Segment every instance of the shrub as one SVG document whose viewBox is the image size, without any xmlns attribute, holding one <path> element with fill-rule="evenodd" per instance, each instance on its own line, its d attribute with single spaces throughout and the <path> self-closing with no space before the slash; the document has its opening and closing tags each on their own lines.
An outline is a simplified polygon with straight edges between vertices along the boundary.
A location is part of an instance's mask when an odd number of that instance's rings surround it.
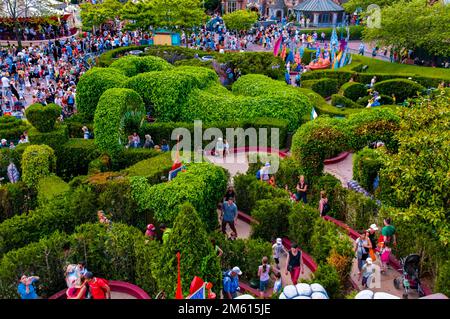
<svg viewBox="0 0 450 319">
<path fill-rule="evenodd" d="M 77 109 L 80 113 L 83 113 L 86 118 L 92 120 L 94 117 L 95 111 L 100 98 L 105 91 L 111 88 L 117 88 L 122 87 L 128 78 L 120 71 L 113 68 L 92 68 L 80 77 L 77 87 L 76 101 Z"/>
<path fill-rule="evenodd" d="M 400 117 L 393 110 L 386 108 L 372 108 L 359 113 L 350 115 L 347 121 L 349 144 L 353 150 L 359 150 L 366 146 L 370 143 L 376 141 L 383 141 L 388 149 L 391 151 L 395 151 L 398 145 L 394 135 L 399 128 Z"/>
<path fill-rule="evenodd" d="M 61 107 L 57 105 L 52 103 L 45 106 L 39 103 L 36 103 L 29 106 L 26 110 L 26 118 L 38 131 L 43 132 L 49 132 L 53 130 L 56 123 L 56 119 L 61 115 Z"/>
<path fill-rule="evenodd" d="M 349 191 L 346 199 L 347 205 L 347 210 L 345 220 L 346 224 L 352 228 L 361 231 L 365 230 L 376 219 L 378 212 L 378 206 L 374 200 L 354 191 Z"/>
<path fill-rule="evenodd" d="M 29 132 L 29 140 L 31 144 L 37 144 L 41 145 L 44 144 L 49 146 L 54 149 L 58 153 L 59 153 L 61 146 L 68 141 L 68 131 L 67 126 L 63 125 L 57 125 L 55 130 L 48 132 L 40 132 L 34 128 L 30 128 L 28 132 Z"/>
<path fill-rule="evenodd" d="M 35 207 L 35 196 L 34 192 L 30 189 L 22 182 L 15 183 L 8 183 L 4 185 L 0 186 L 0 222 L 17 215 L 27 212 Z"/>
<path fill-rule="evenodd" d="M 200 57 L 213 54 L 215 53 L 198 50 L 191 49 L 179 46 L 152 46 L 147 48 L 145 54 L 150 55 L 156 56 L 162 58 L 172 64 L 176 62 L 188 59 L 193 59 L 197 55 Z"/>
<path fill-rule="evenodd" d="M 291 151 L 294 158 L 301 164 L 308 179 L 322 174 L 324 165 L 323 163 L 324 159 L 333 157 L 344 151 L 348 148 L 347 138 L 342 131 L 342 120 L 323 117 L 319 117 L 313 121 L 306 123 L 297 130 L 293 137 Z"/>
<path fill-rule="evenodd" d="M 446 295 L 450 295 L 450 262 L 446 261 L 440 265 L 436 281 L 435 291 L 442 293 Z"/>
<path fill-rule="evenodd" d="M 82 138 L 84 137 L 84 133 L 82 130 L 83 126 L 86 126 L 88 129 L 90 134 L 93 134 L 94 130 L 92 120 L 88 118 L 82 113 L 76 113 L 68 118 L 64 119 L 64 123 L 68 128 L 68 133 L 70 138 Z"/>
<path fill-rule="evenodd" d="M 141 73 L 153 71 L 160 71 L 169 70 L 174 67 L 164 60 L 158 57 L 152 56 L 139 57 L 132 55 L 128 55 L 114 61 L 110 66 L 110 68 L 118 69 L 123 72 L 126 76 L 131 77 Z"/>
<path fill-rule="evenodd" d="M 332 97 L 331 104 L 335 106 L 339 105 L 343 107 L 355 109 L 358 108 L 362 108 L 365 106 L 362 106 L 362 105 L 352 101 L 352 100 L 344 96 L 342 96 L 338 94 L 334 94 L 330 97 Z"/>
<path fill-rule="evenodd" d="M 147 45 L 143 45 L 141 46 L 135 46 L 121 47 L 111 50 L 108 51 L 102 54 L 98 59 L 98 66 L 103 68 L 109 66 L 113 63 L 115 59 L 125 55 L 124 54 L 126 53 L 133 50 L 143 50 L 149 47 Z"/>
<path fill-rule="evenodd" d="M 142 122 L 145 115 L 145 109 L 141 98 L 135 91 L 128 89 L 115 88 L 106 90 L 100 98 L 95 114 L 94 123 L 96 137 L 95 142 L 100 151 L 106 152 L 113 156 L 123 150 L 123 141 L 128 142 L 125 128 L 131 126 L 137 131 Z"/>
<path fill-rule="evenodd" d="M 126 169 L 123 171 L 129 176 L 141 176 L 146 177 L 148 182 L 151 184 L 156 184 L 160 182 L 163 176 L 167 176 L 172 167 L 173 162 L 171 157 L 171 153 L 167 152 L 145 160 L 141 161 Z"/>
<path fill-rule="evenodd" d="M 233 178 L 236 195 L 236 204 L 239 210 L 249 214 L 252 211 L 256 204 L 258 200 L 266 199 L 283 198 L 288 198 L 287 192 L 279 188 L 275 188 L 264 182 L 257 180 L 255 175 L 246 175 L 238 174 Z"/>
<path fill-rule="evenodd" d="M 169 182 L 150 186 L 145 177 L 131 177 L 132 195 L 137 202 L 140 209 L 149 209 L 153 212 L 156 219 L 160 222 L 164 222 L 170 225 L 173 223 L 177 214 L 177 206 L 185 202 L 190 202 L 197 211 L 202 220 L 207 226 L 209 230 L 215 229 L 217 225 L 217 204 L 221 199 L 226 190 L 227 180 L 227 175 L 223 169 L 208 163 L 197 163 L 188 165 L 185 172 L 180 172 L 175 179 Z"/>
<path fill-rule="evenodd" d="M 357 181 L 363 188 L 370 192 L 373 192 L 373 185 L 374 181 L 383 165 L 382 157 L 378 151 L 367 147 L 353 155 L 353 179 Z"/>
<path fill-rule="evenodd" d="M 347 190 L 342 187 L 341 181 L 332 175 L 327 173 L 320 177 L 312 183 L 312 203 L 317 204 L 317 208 L 320 198 L 320 193 L 323 189 L 326 193 L 330 210 L 330 211 L 326 214 L 341 220 L 345 217 L 346 207 L 346 198 Z"/>
<path fill-rule="evenodd" d="M 336 71 L 337 70 L 316 70 L 313 72 L 308 72 L 302 75 L 302 80 L 310 80 L 326 78 L 330 78 L 338 80 L 338 85 L 339 87 L 343 85 L 344 83 L 349 82 L 350 79 L 356 75 L 356 72 L 340 70 Z"/>
<path fill-rule="evenodd" d="M 177 66 L 189 66 L 202 67 L 209 68 L 213 69 L 213 66 L 212 61 L 204 61 L 200 59 L 195 58 L 191 58 L 193 59 L 190 59 L 175 61 L 174 65 Z"/>
<path fill-rule="evenodd" d="M 329 97 L 338 92 L 339 88 L 338 85 L 338 81 L 335 79 L 325 78 L 323 79 L 317 80 L 311 85 L 311 89 L 315 92 L 319 94 L 323 97 Z"/>
<path fill-rule="evenodd" d="M 279 164 L 279 168 L 275 175 L 276 184 L 283 188 L 287 184 L 290 190 L 294 190 L 296 186 L 299 176 L 304 174 L 302 167 L 299 162 L 295 160 L 292 156 L 288 156 L 280 160 Z M 257 169 L 261 168 L 259 166 Z"/>
<path fill-rule="evenodd" d="M 353 101 L 357 101 L 358 99 L 367 95 L 367 89 L 364 84 L 356 82 L 348 82 L 341 86 L 340 91 L 341 91 L 343 96 L 352 100 Z"/>
<path fill-rule="evenodd" d="M 29 128 L 26 122 L 15 117 L 11 116 L 0 116 L 0 137 L 9 141 L 14 141 L 15 145 L 23 133 L 25 131 Z"/>
<path fill-rule="evenodd" d="M 71 138 L 61 146 L 57 154 L 57 174 L 67 180 L 79 175 L 86 175 L 88 172 L 88 167 L 90 162 L 99 157 L 100 153 L 95 145 L 94 140 L 86 140 L 79 138 Z"/>
<path fill-rule="evenodd" d="M 30 144 L 28 143 L 23 143 L 25 144 L 20 144 L 13 149 L 5 148 L 0 148 L 0 177 L 6 178 L 5 179 L 5 181 L 8 181 L 7 170 L 8 167 L 11 162 L 15 164 L 20 174 L 21 172 L 21 160 L 24 149 Z"/>
<path fill-rule="evenodd" d="M 332 266 L 332 265 L 321 263 L 314 274 L 314 279 L 310 282 L 321 284 L 325 289 L 330 298 L 333 299 L 341 298 L 342 296 L 343 286 L 342 286 L 339 274 L 335 267 Z"/>
<path fill-rule="evenodd" d="M 425 88 L 419 84 L 413 81 L 405 79 L 393 79 L 379 82 L 375 84 L 374 89 L 380 93 L 386 95 L 390 96 L 393 94 L 395 95 L 398 102 L 401 102 L 408 98 L 413 97 L 422 92 Z"/>
<path fill-rule="evenodd" d="M 136 254 L 135 275 L 136 285 L 146 291 L 152 298 L 156 297 L 157 293 L 159 292 L 156 280 L 154 275 L 152 272 L 152 264 L 158 257 L 161 250 L 161 246 L 159 241 L 153 240 L 154 241 L 139 240 L 134 243 Z"/>
<path fill-rule="evenodd" d="M 55 197 L 64 193 L 70 190 L 70 188 L 68 184 L 64 182 L 61 178 L 55 175 L 49 175 L 51 176 L 44 177 L 39 180 L 37 187 L 37 199 L 39 204 L 42 205 L 50 201 Z"/>
<path fill-rule="evenodd" d="M 161 254 L 153 270 L 158 283 L 159 288 L 165 291 L 169 298 L 173 298 L 177 287 L 173 284 L 177 281 L 177 259 L 176 254 L 180 251 L 180 269 L 183 286 L 183 296 L 189 294 L 189 285 L 196 275 L 208 282 L 212 282 L 214 287 L 219 287 L 222 278 L 219 260 L 211 244 L 203 223 L 193 206 L 187 202 L 179 206 L 179 211 L 174 221 L 173 229 L 168 238 L 167 242 L 163 244 Z M 191 233 L 195 228 L 195 234 Z"/>
<path fill-rule="evenodd" d="M 313 228 L 316 221 L 319 217 L 318 210 L 308 205 L 304 205 L 297 203 L 293 205 L 292 211 L 288 214 L 289 232 L 289 238 L 294 241 L 300 246 L 302 250 L 310 252 L 312 249 L 311 243 L 311 239 L 313 232 Z"/>
<path fill-rule="evenodd" d="M 252 211 L 252 216 L 259 222 L 252 225 L 252 238 L 260 238 L 267 241 L 274 241 L 276 238 L 285 236 L 288 229 L 288 216 L 291 209 L 291 204 L 288 198 L 276 198 L 272 199 L 258 200 Z"/>
<path fill-rule="evenodd" d="M 29 145 L 25 150 L 22 157 L 22 165 L 21 165 L 23 174 L 22 177 L 23 180 L 27 186 L 33 188 L 37 186 L 39 179 L 43 177 L 48 176 L 55 171 L 56 165 L 56 160 L 53 149 L 46 145 Z"/>
<path fill-rule="evenodd" d="M 111 160 L 111 166 L 110 164 L 112 170 L 117 171 L 131 166 L 139 162 L 156 156 L 161 154 L 160 152 L 154 149 L 138 148 L 128 148 L 119 153 L 113 158 Z"/>
<path fill-rule="evenodd" d="M 111 170 L 111 161 L 110 157 L 106 154 L 104 154 L 88 163 L 88 175 L 93 175 L 95 174 L 107 172 Z"/>
<path fill-rule="evenodd" d="M 379 101 L 381 105 L 392 105 L 393 103 L 393 98 L 389 96 L 385 95 L 380 95 L 380 97 Z M 363 106 L 367 106 L 368 102 L 372 97 L 370 96 L 366 96 L 359 98 L 357 101 L 357 103 L 362 105 Z"/>
</svg>

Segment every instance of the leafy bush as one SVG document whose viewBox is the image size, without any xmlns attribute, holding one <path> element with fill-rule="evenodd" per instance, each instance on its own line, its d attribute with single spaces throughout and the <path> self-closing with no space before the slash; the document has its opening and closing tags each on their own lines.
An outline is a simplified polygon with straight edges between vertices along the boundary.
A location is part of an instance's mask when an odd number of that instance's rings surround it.
<svg viewBox="0 0 450 319">
<path fill-rule="evenodd" d="M 435 291 L 442 293 L 446 295 L 450 295 L 450 262 L 446 261 L 439 267 L 439 271 L 436 280 L 436 284 Z"/>
<path fill-rule="evenodd" d="M 22 182 L 15 183 L 8 183 L 4 185 L 0 186 L 0 222 L 17 215 L 27 212 L 35 207 L 35 196 L 34 192 L 30 189 Z"/>
<path fill-rule="evenodd" d="M 308 72 L 302 75 L 302 80 L 310 80 L 326 78 L 330 78 L 338 80 L 338 85 L 339 87 L 343 85 L 345 83 L 349 82 L 350 79 L 356 75 L 356 72 L 340 70 L 340 71 L 333 70 L 329 69 L 331 70 L 316 70 L 313 72 Z"/>
<path fill-rule="evenodd" d="M 380 95 L 380 97 L 379 101 L 381 105 L 392 105 L 393 103 L 393 98 L 389 96 L 385 95 Z M 363 106 L 367 106 L 368 102 L 372 97 L 370 96 L 366 96 L 359 98 L 357 101 L 357 103 L 362 105 Z"/>
<path fill-rule="evenodd" d="M 54 149 L 58 154 L 62 145 L 68 141 L 68 131 L 67 126 L 58 124 L 54 130 L 50 132 L 40 132 L 36 129 L 32 127 L 28 130 L 29 136 L 29 140 L 31 144 L 37 144 L 41 145 L 44 144 L 49 146 Z"/>
<path fill-rule="evenodd" d="M 20 144 L 16 146 L 17 147 L 13 149 L 7 148 L 0 148 L 0 177 L 1 177 L 5 178 L 5 181 L 8 181 L 7 170 L 8 167 L 11 162 L 15 164 L 20 174 L 21 172 L 21 160 L 23 152 L 25 149 L 29 144 L 30 143 L 23 143 L 25 144 Z"/>
<path fill-rule="evenodd" d="M 311 122 L 306 123 L 297 130 L 293 137 L 291 151 L 294 158 L 301 164 L 308 179 L 322 174 L 324 165 L 323 163 L 324 159 L 333 157 L 344 151 L 348 148 L 347 138 L 342 129 L 343 124 L 341 119 L 337 119 L 324 117 L 320 117 Z"/>
<path fill-rule="evenodd" d="M 335 106 L 339 105 L 346 108 L 350 108 L 354 109 L 358 108 L 362 108 L 365 106 L 362 106 L 362 105 L 352 101 L 352 100 L 344 96 L 338 94 L 334 94 L 330 97 L 332 98 L 331 103 L 331 104 Z"/>
<path fill-rule="evenodd" d="M 275 188 L 264 182 L 257 180 L 255 175 L 248 175 L 238 174 L 233 178 L 236 195 L 236 204 L 239 210 L 247 213 L 251 213 L 255 206 L 257 201 L 264 199 L 284 198 L 288 198 L 287 192 L 279 188 Z"/>
<path fill-rule="evenodd" d="M 162 58 L 172 64 L 176 63 L 175 62 L 189 59 L 193 59 L 197 55 L 200 57 L 213 54 L 214 56 L 214 53 L 198 50 L 191 49 L 179 46 L 152 46 L 147 48 L 145 54 L 150 55 L 156 56 Z"/>
<path fill-rule="evenodd" d="M 378 207 L 375 201 L 367 197 L 360 193 L 353 191 L 349 191 L 346 199 L 347 205 L 347 210 L 345 220 L 346 224 L 352 228 L 361 231 L 367 229 L 370 224 L 374 222 L 377 218 L 378 212 Z"/>
<path fill-rule="evenodd" d="M 256 219 L 259 222 L 252 225 L 252 231 L 251 238 L 260 238 L 267 241 L 274 241 L 276 238 L 285 236 L 288 229 L 288 216 L 291 209 L 291 204 L 288 198 L 276 198 L 272 199 L 258 200 L 252 211 L 252 217 Z"/>
<path fill-rule="evenodd" d="M 367 95 L 367 89 L 364 84 L 357 82 L 348 82 L 341 86 L 340 91 L 341 91 L 343 96 L 352 100 L 353 101 L 357 101 L 358 99 Z"/>
<path fill-rule="evenodd" d="M 379 151 L 367 147 L 353 155 L 353 179 L 357 181 L 363 188 L 370 192 L 374 191 L 373 190 L 373 183 L 383 165 L 383 161 Z"/>
<path fill-rule="evenodd" d="M 178 212 L 177 207 L 184 202 L 190 202 L 194 207 L 209 230 L 215 229 L 217 225 L 217 204 L 221 199 L 226 190 L 227 180 L 227 175 L 223 169 L 214 165 L 207 163 L 197 163 L 188 165 L 185 172 L 180 172 L 175 179 L 169 182 L 150 186 L 145 177 L 131 177 L 132 195 L 137 202 L 140 209 L 149 209 L 153 212 L 156 219 L 160 222 L 164 222 L 170 225 L 173 223 Z"/>
<path fill-rule="evenodd" d="M 140 148 L 128 148 L 119 153 L 113 158 L 111 160 L 111 168 L 114 172 L 131 166 L 139 162 L 156 156 L 161 154 L 160 152 L 154 149 Z"/>
<path fill-rule="evenodd" d="M 330 298 L 333 299 L 341 298 L 342 296 L 343 287 L 340 278 L 339 274 L 335 267 L 329 264 L 321 263 L 318 267 L 314 274 L 314 278 L 310 283 L 317 283 L 322 285 L 325 289 Z"/>
<path fill-rule="evenodd" d="M 143 45 L 141 46 L 133 46 L 121 47 L 111 50 L 108 51 L 104 53 L 98 58 L 98 62 L 97 63 L 99 67 L 107 67 L 113 63 L 115 59 L 120 58 L 118 57 L 124 56 L 124 54 L 133 50 L 143 50 L 149 47 L 147 45 Z"/>
<path fill-rule="evenodd" d="M 275 174 L 275 178 L 277 183 L 281 188 L 288 184 L 289 190 L 294 190 L 296 186 L 299 176 L 304 174 L 302 167 L 299 162 L 295 160 L 292 156 L 287 156 L 279 161 L 279 169 Z M 261 167 L 257 167 L 258 170 Z"/>
<path fill-rule="evenodd" d="M 26 122 L 15 117 L 11 116 L 2 116 L 0 119 L 0 137 L 9 141 L 14 141 L 16 144 L 20 137 L 29 127 Z"/>
<path fill-rule="evenodd" d="M 395 95 L 398 102 L 401 102 L 408 98 L 413 97 L 422 92 L 425 88 L 421 85 L 413 81 L 405 79 L 393 79 L 379 82 L 375 84 L 374 89 L 380 93 L 386 95 L 390 96 L 393 94 Z"/>
<path fill-rule="evenodd" d="M 22 157 L 22 178 L 27 186 L 33 188 L 37 186 L 39 179 L 43 177 L 48 176 L 55 171 L 56 165 L 56 160 L 53 149 L 46 145 L 29 145 L 25 150 Z"/>
<path fill-rule="evenodd" d="M 37 186 L 37 199 L 39 204 L 42 205 L 50 201 L 55 197 L 59 195 L 63 194 L 70 190 L 70 188 L 68 184 L 64 182 L 61 178 L 55 175 L 50 175 L 40 179 Z"/>
<path fill-rule="evenodd" d="M 61 115 L 61 106 L 51 103 L 45 106 L 39 103 L 36 103 L 29 106 L 25 111 L 27 120 L 40 132 L 49 132 L 53 130 L 56 123 L 56 119 Z"/>
<path fill-rule="evenodd" d="M 172 167 L 173 162 L 171 156 L 171 152 L 166 152 L 156 156 L 139 162 L 131 166 L 123 171 L 129 176 L 141 176 L 146 177 L 150 184 L 156 184 L 162 181 L 160 177 L 167 176 Z"/>
<path fill-rule="evenodd" d="M 200 59 L 196 58 L 191 58 L 193 59 L 190 59 L 175 61 L 174 65 L 177 66 L 189 66 L 202 67 L 209 68 L 213 69 L 213 66 L 212 61 L 204 61 Z"/>
<path fill-rule="evenodd" d="M 318 210 L 308 205 L 304 205 L 297 203 L 293 205 L 292 210 L 288 216 L 289 228 L 289 238 L 297 243 L 302 250 L 310 252 L 312 251 L 311 240 L 314 225 L 319 216 Z"/>
<path fill-rule="evenodd" d="M 99 157 L 100 153 L 94 143 L 94 140 L 86 140 L 79 138 L 72 138 L 62 145 L 57 153 L 57 174 L 67 180 L 79 175 L 86 175 L 88 172 L 88 167 L 90 162 Z"/>
<path fill-rule="evenodd" d="M 319 94 L 323 97 L 329 97 L 338 92 L 339 88 L 338 85 L 338 81 L 335 79 L 328 78 L 324 78 L 325 79 L 315 80 L 314 84 L 313 82 L 310 88 L 315 92 Z"/>
<path fill-rule="evenodd" d="M 153 56 L 140 57 L 132 55 L 129 55 L 116 60 L 110 65 L 110 69 L 111 68 L 117 69 L 123 72 L 126 76 L 131 77 L 141 73 L 153 71 L 160 71 L 169 70 L 174 67 L 161 58 Z"/>
<path fill-rule="evenodd" d="M 116 88 L 106 90 L 100 98 L 95 114 L 94 122 L 95 142 L 100 151 L 106 152 L 114 156 L 122 151 L 124 142 L 128 142 L 127 137 L 127 133 L 131 133 L 124 130 L 128 123 L 132 123 L 136 131 L 141 124 L 145 115 L 145 109 L 141 98 L 135 91 L 128 89 Z"/>
<path fill-rule="evenodd" d="M 117 88 L 122 87 L 128 78 L 120 71 L 113 68 L 96 68 L 94 67 L 81 76 L 77 85 L 76 103 L 78 112 L 85 114 L 83 115 L 90 120 L 94 118 L 95 111 L 100 98 L 105 91 L 111 88 Z"/>
<path fill-rule="evenodd" d="M 92 121 L 91 119 L 86 117 L 83 113 L 76 113 L 68 118 L 64 119 L 64 123 L 68 128 L 68 133 L 70 138 L 82 138 L 84 137 L 84 133 L 82 130 L 83 126 L 86 126 L 88 129 L 90 134 L 93 134 L 94 130 Z"/>
<path fill-rule="evenodd" d="M 320 200 L 320 193 L 323 189 L 326 193 L 330 210 L 330 211 L 326 214 L 341 220 L 344 219 L 346 210 L 346 198 L 347 190 L 343 188 L 340 180 L 330 174 L 326 173 L 313 182 L 311 187 L 312 193 L 312 197 L 311 204 L 317 204 L 317 208 Z"/>
<path fill-rule="evenodd" d="M 183 294 L 186 296 L 189 292 L 189 284 L 196 275 L 206 281 L 212 282 L 214 287 L 219 287 L 222 278 L 219 260 L 209 239 L 203 223 L 193 206 L 187 202 L 179 206 L 179 211 L 174 221 L 173 229 L 168 238 L 167 242 L 163 244 L 160 257 L 158 258 L 153 271 L 157 280 L 159 288 L 165 291 L 169 298 L 173 298 L 177 287 L 173 283 L 177 281 L 177 260 L 176 255 L 179 251 L 181 256 L 180 269 L 183 286 Z M 195 233 L 191 232 L 195 228 Z"/>
</svg>

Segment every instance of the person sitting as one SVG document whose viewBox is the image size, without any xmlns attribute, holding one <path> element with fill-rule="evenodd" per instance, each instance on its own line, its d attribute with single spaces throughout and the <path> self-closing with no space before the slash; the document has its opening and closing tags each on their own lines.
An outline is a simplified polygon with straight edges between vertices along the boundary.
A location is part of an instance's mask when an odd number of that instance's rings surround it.
<svg viewBox="0 0 450 319">
<path fill-rule="evenodd" d="M 82 128 L 83 134 L 83 138 L 85 139 L 89 139 L 90 137 L 89 128 L 88 130 L 87 126 L 83 126 Z"/>
<path fill-rule="evenodd" d="M 148 134 L 146 134 L 145 137 L 145 142 L 143 146 L 143 148 L 154 148 L 155 145 L 150 135 Z"/>
<path fill-rule="evenodd" d="M 162 140 L 161 151 L 166 152 L 170 151 L 170 148 L 166 140 L 164 139 Z"/>
<path fill-rule="evenodd" d="M 145 236 L 149 238 L 150 240 L 154 240 L 156 237 L 156 228 L 153 224 L 149 224 L 148 226 L 147 224 L 147 229 L 145 233 Z"/>
<path fill-rule="evenodd" d="M 138 136 L 136 132 L 134 132 L 132 136 L 132 145 L 134 148 L 138 148 L 140 145 L 140 139 L 139 134 Z"/>
</svg>

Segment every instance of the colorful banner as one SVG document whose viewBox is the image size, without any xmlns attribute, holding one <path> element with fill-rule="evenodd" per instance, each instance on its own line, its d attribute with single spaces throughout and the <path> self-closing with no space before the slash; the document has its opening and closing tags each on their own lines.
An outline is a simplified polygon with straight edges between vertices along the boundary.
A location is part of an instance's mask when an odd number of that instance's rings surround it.
<svg viewBox="0 0 450 319">
<path fill-rule="evenodd" d="M 273 56 L 278 56 L 279 53 L 282 40 L 282 36 L 280 36 L 276 42 L 275 42 L 273 54 L 275 55 Z"/>
</svg>

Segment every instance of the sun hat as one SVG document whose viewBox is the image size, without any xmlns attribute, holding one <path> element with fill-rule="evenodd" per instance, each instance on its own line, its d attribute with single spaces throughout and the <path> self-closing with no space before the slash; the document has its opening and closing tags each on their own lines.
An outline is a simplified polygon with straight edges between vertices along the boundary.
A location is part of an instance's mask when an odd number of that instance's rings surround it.
<svg viewBox="0 0 450 319">
<path fill-rule="evenodd" d="M 282 239 L 281 238 L 277 238 L 276 241 L 277 244 L 280 245 L 282 244 Z"/>
<path fill-rule="evenodd" d="M 378 228 L 376 224 L 371 224 L 369 228 L 376 231 L 378 230 Z"/>
<path fill-rule="evenodd" d="M 242 275 L 242 272 L 239 267 L 235 266 L 234 268 L 233 266 L 232 272 L 234 272 L 238 274 L 238 275 Z"/>
<path fill-rule="evenodd" d="M 372 257 L 371 259 L 370 257 L 366 259 L 367 264 L 371 265 L 373 262 Z"/>
<path fill-rule="evenodd" d="M 155 226 L 153 224 L 149 224 L 148 226 L 147 224 L 147 229 L 152 230 L 152 231 L 156 230 Z"/>
<path fill-rule="evenodd" d="M 266 162 L 265 165 L 266 167 L 270 167 L 271 166 L 269 162 Z"/>
</svg>

